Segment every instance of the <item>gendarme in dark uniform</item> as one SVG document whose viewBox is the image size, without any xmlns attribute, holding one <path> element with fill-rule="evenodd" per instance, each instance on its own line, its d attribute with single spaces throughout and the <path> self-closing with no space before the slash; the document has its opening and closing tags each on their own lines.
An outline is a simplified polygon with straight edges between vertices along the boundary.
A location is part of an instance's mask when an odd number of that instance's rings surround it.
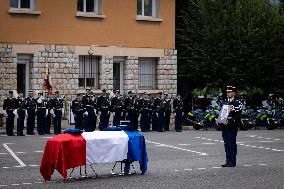
<svg viewBox="0 0 284 189">
<path fill-rule="evenodd" d="M 55 93 L 55 97 L 51 99 L 52 109 L 51 109 L 54 119 L 54 134 L 61 134 L 61 120 L 64 114 L 64 108 L 63 110 L 64 101 L 63 99 L 59 97 L 59 91 L 56 91 Z"/>
<path fill-rule="evenodd" d="M 173 101 L 173 111 L 175 119 L 175 128 L 176 132 L 181 132 L 182 130 L 182 120 L 184 112 L 184 107 L 183 100 L 182 100 L 180 95 L 178 93 L 176 97 Z"/>
<path fill-rule="evenodd" d="M 151 109 L 152 102 L 148 94 L 145 92 L 142 100 L 140 100 L 140 108 L 141 106 L 140 113 L 141 111 L 140 127 L 142 132 L 146 132 L 150 130 L 151 112 L 152 114 Z"/>
<path fill-rule="evenodd" d="M 25 98 L 25 108 L 27 111 L 27 135 L 34 135 L 35 119 L 36 100 L 37 99 L 33 98 L 33 91 L 29 91 L 29 96 Z"/>
<path fill-rule="evenodd" d="M 14 118 L 15 116 L 13 112 L 17 107 L 16 99 L 14 98 L 13 97 L 13 91 L 9 91 L 9 97 L 4 100 L 3 108 L 4 112 L 5 110 L 7 115 L 6 124 L 6 132 L 7 136 L 13 136 L 14 122 Z"/>
<path fill-rule="evenodd" d="M 83 130 L 83 119 L 84 107 L 81 99 L 81 95 L 79 94 L 77 94 L 76 97 L 77 98 L 72 101 L 71 109 L 73 113 L 75 122 L 75 129 Z"/>
<path fill-rule="evenodd" d="M 164 100 L 163 104 L 164 102 L 165 111 L 165 115 L 164 120 L 165 118 L 164 122 L 165 120 L 164 125 L 164 129 L 165 131 L 169 131 L 170 118 L 171 114 L 171 99 L 168 98 L 168 93 L 165 93 L 164 96 Z"/>
<path fill-rule="evenodd" d="M 24 136 L 23 132 L 24 128 L 25 112 L 26 111 L 25 106 L 23 95 L 23 93 L 21 92 L 18 93 L 19 95 L 16 100 L 17 106 L 17 135 L 20 136 Z"/>
<path fill-rule="evenodd" d="M 153 109 L 154 107 L 156 117 L 155 118 L 156 122 L 155 120 L 155 127 L 158 132 L 164 132 L 165 115 L 165 106 L 164 102 L 162 98 L 162 92 L 159 92 L 158 95 L 158 97 L 154 99 L 153 104 Z"/>
<path fill-rule="evenodd" d="M 234 97 L 236 90 L 236 88 L 232 86 L 227 86 L 227 99 L 224 103 L 223 105 L 229 105 L 230 110 L 227 121 L 222 127 L 222 137 L 223 137 L 226 156 L 226 163 L 221 167 L 235 167 L 236 165 L 237 146 L 236 139 L 239 123 L 240 125 L 240 120 L 242 104 L 236 99 Z"/>
<path fill-rule="evenodd" d="M 97 105 L 99 109 L 100 113 L 100 121 L 99 126 L 100 130 L 102 130 L 108 127 L 109 123 L 110 109 L 110 101 L 105 89 L 103 89 L 102 92 L 103 92 L 102 95 L 99 96 L 97 100 Z"/>
<path fill-rule="evenodd" d="M 111 99 L 111 110 L 113 113 L 113 125 L 116 126 L 120 125 L 120 120 L 122 120 L 123 116 L 123 98 L 120 94 L 118 90 L 115 91 L 115 97 L 114 95 Z"/>
<path fill-rule="evenodd" d="M 48 100 L 43 96 L 43 93 L 38 93 L 39 96 L 36 101 L 37 107 L 37 131 L 39 135 L 44 135 L 46 130 L 46 123 L 47 119 L 46 118 L 48 114 L 48 110 L 47 108 L 48 104 Z"/>
<path fill-rule="evenodd" d="M 95 96 L 92 95 L 90 89 L 86 89 L 86 96 L 85 94 L 82 98 L 82 102 L 84 110 L 84 121 L 83 126 L 86 132 L 90 132 L 95 131 L 96 127 L 96 107 Z"/>
</svg>

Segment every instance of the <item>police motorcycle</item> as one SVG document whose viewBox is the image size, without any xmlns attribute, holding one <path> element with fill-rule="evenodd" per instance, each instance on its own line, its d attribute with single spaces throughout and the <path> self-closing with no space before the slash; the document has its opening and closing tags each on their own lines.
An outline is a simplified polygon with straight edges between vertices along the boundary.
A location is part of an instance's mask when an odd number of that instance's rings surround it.
<svg viewBox="0 0 284 189">
<path fill-rule="evenodd" d="M 187 113 L 187 118 L 186 118 L 188 122 L 192 125 L 195 130 L 201 130 L 199 129 L 204 128 L 204 112 L 199 108 L 197 108 Z"/>
<path fill-rule="evenodd" d="M 209 106 L 205 112 L 204 119 L 203 124 L 204 122 L 205 129 L 206 131 L 208 127 L 211 128 L 215 128 L 216 130 L 220 130 L 219 125 L 217 125 L 216 121 L 217 121 L 220 110 L 220 107 L 218 106 L 211 106 L 213 105 Z"/>
<path fill-rule="evenodd" d="M 276 129 L 278 125 L 277 124 L 276 120 L 274 116 L 275 116 L 275 109 L 274 109 L 271 107 L 267 108 L 263 107 L 259 108 L 258 108 L 256 112 L 255 123 L 256 126 L 265 127 L 269 130 L 273 130 Z"/>
<path fill-rule="evenodd" d="M 255 111 L 251 108 L 249 106 L 242 108 L 241 117 L 241 123 L 240 121 L 239 129 L 242 130 L 246 131 L 247 130 L 252 129 L 255 124 Z"/>
<path fill-rule="evenodd" d="M 283 125 L 284 127 L 284 109 L 282 108 L 278 108 L 280 109 L 276 109 L 275 112 L 274 117 L 276 125 L 276 127 L 280 127 L 280 129 Z"/>
</svg>

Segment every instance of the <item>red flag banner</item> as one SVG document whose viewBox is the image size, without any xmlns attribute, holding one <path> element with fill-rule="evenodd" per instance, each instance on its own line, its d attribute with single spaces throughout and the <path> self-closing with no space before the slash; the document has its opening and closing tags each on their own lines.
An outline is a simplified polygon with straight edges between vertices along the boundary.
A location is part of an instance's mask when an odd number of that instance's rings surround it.
<svg viewBox="0 0 284 189">
<path fill-rule="evenodd" d="M 48 63 L 46 65 L 46 73 L 43 83 L 43 89 L 49 91 L 47 92 L 52 93 L 52 87 L 51 78 L 49 70 Z"/>
</svg>

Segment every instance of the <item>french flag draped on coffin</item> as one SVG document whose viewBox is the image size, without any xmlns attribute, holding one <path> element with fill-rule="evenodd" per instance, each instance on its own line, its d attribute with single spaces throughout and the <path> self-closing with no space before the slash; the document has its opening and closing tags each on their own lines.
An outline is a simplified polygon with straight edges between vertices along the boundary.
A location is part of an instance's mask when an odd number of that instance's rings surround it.
<svg viewBox="0 0 284 189">
<path fill-rule="evenodd" d="M 50 180 L 55 168 L 65 179 L 67 176 L 67 169 L 90 164 L 121 161 L 126 159 L 130 161 L 139 161 L 140 165 L 141 174 L 145 173 L 147 169 L 147 163 L 148 159 L 146 150 L 146 146 L 144 137 L 141 133 L 126 131 L 96 131 L 92 132 L 84 132 L 78 135 L 66 134 L 58 135 L 47 141 L 41 163 L 40 172 L 45 180 Z"/>
</svg>

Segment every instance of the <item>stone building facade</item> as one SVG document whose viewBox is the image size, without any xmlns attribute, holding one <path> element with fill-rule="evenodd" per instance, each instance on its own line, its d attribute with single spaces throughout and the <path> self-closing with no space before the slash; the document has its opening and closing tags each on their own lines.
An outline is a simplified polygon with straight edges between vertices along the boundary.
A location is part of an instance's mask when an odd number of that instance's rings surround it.
<svg viewBox="0 0 284 189">
<path fill-rule="evenodd" d="M 171 95 L 176 93 L 177 89 L 177 52 L 173 49 L 154 49 L 111 47 L 85 46 L 59 45 L 35 45 L 13 44 L 0 44 L 0 98 L 0 106 L 2 106 L 3 101 L 9 90 L 13 90 L 18 91 L 18 81 L 17 66 L 21 62 L 21 58 L 26 57 L 26 70 L 25 77 L 27 85 L 24 92 L 29 90 L 42 91 L 42 86 L 44 78 L 46 74 L 46 63 L 48 63 L 52 83 L 54 90 L 58 90 L 63 95 L 67 95 L 68 98 L 74 98 L 74 95 L 85 90 L 79 87 L 79 81 L 80 65 L 79 56 L 92 56 L 97 57 L 99 61 L 98 84 L 95 88 L 91 86 L 92 90 L 96 93 L 100 93 L 101 89 L 106 89 L 110 91 L 114 89 L 113 78 L 114 61 L 118 58 L 122 61 L 122 81 L 121 92 L 125 94 L 127 91 L 131 90 L 139 94 L 145 91 L 155 94 L 160 91 Z M 154 79 L 155 85 L 150 88 L 144 88 L 139 86 L 139 58 L 155 58 L 156 62 Z M 92 50 L 92 54 L 90 55 L 90 50 Z"/>
</svg>

